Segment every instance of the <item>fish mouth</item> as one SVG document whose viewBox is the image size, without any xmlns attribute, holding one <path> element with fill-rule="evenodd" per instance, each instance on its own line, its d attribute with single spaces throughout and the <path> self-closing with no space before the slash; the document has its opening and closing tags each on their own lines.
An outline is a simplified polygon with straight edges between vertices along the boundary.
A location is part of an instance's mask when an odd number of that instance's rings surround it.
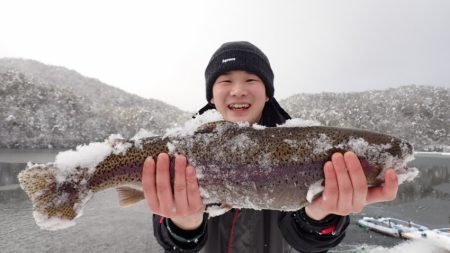
<svg viewBox="0 0 450 253">
<path fill-rule="evenodd" d="M 241 111 L 248 110 L 251 106 L 251 104 L 249 103 L 230 103 L 228 106 L 229 109 L 233 111 Z"/>
</svg>

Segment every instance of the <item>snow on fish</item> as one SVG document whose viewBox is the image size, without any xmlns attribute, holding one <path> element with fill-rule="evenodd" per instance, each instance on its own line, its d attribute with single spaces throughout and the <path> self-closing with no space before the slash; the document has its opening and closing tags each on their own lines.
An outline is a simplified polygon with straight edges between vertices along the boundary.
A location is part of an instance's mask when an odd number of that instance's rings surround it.
<svg viewBox="0 0 450 253">
<path fill-rule="evenodd" d="M 37 223 L 42 229 L 55 230 L 75 225 L 74 220 L 82 215 L 83 207 L 95 193 L 110 188 L 117 188 L 121 206 L 128 206 L 143 199 L 141 180 L 143 164 L 147 157 L 151 156 L 156 160 L 159 153 L 165 152 L 169 154 L 172 160 L 176 154 L 183 154 L 196 169 L 203 202 L 216 208 L 207 208 L 206 212 L 214 216 L 218 204 L 225 208 L 239 208 L 266 209 L 290 211 L 304 207 L 322 191 L 323 165 L 336 152 L 354 151 L 360 159 L 369 187 L 382 184 L 384 171 L 389 168 L 394 168 L 399 175 L 407 175 L 406 163 L 414 158 L 412 145 L 400 139 L 388 135 L 361 130 L 296 124 L 291 121 L 284 125 L 272 128 L 246 124 L 238 124 L 220 120 L 218 113 L 211 112 L 187 122 L 184 127 L 170 131 L 164 136 L 142 136 L 127 141 L 117 134 L 102 143 L 97 142 L 59 153 L 54 163 L 40 164 L 29 164 L 18 176 L 21 187 L 26 192 L 33 204 L 33 215 Z M 171 174 L 173 183 L 173 162 L 171 162 Z"/>
</svg>

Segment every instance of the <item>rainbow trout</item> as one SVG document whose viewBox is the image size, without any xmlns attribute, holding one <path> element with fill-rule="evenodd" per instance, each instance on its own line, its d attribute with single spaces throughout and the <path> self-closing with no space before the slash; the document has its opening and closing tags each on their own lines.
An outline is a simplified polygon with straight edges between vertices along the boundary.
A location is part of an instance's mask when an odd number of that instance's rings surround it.
<svg viewBox="0 0 450 253">
<path fill-rule="evenodd" d="M 141 190 L 141 177 L 144 160 L 150 155 L 156 160 L 159 153 L 166 152 L 172 157 L 171 170 L 173 184 L 173 158 L 175 154 L 185 154 L 188 162 L 196 168 L 200 190 L 205 205 L 221 204 L 222 207 L 282 210 L 288 211 L 297 210 L 308 204 L 317 193 L 312 190 L 313 186 L 321 187 L 323 176 L 323 166 L 333 153 L 351 151 L 355 152 L 360 159 L 369 185 L 373 186 L 382 183 L 384 169 L 393 168 L 399 173 L 405 172 L 406 164 L 413 156 L 413 150 L 410 144 L 392 136 L 360 130 L 318 126 L 293 127 L 283 126 L 267 128 L 261 126 L 218 121 L 204 124 L 189 133 L 180 131 L 160 136 L 128 140 L 120 138 L 111 138 L 103 143 L 94 143 L 72 150 L 59 153 L 54 163 L 42 164 L 29 164 L 18 176 L 21 187 L 28 195 L 32 202 L 34 210 L 33 214 L 37 224 L 43 229 L 54 230 L 75 225 L 74 219 L 80 216 L 84 205 L 97 192 L 110 188 L 117 188 L 122 206 L 127 206 L 145 198 Z M 212 213 L 214 208 L 205 210 Z"/>
</svg>

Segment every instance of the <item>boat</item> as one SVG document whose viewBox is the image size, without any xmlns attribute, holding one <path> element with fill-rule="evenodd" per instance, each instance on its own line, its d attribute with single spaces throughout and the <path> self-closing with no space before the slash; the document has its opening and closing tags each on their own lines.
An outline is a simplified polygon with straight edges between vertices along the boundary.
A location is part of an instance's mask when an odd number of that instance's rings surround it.
<svg viewBox="0 0 450 253">
<path fill-rule="evenodd" d="M 400 219 L 387 217 L 373 218 L 375 217 L 364 217 L 358 221 L 358 224 L 363 227 L 385 234 L 399 238 L 408 239 L 410 238 L 405 237 L 405 233 L 415 232 L 415 235 L 419 235 L 424 231 L 428 231 L 429 229 L 428 227 L 409 221 L 405 221 Z"/>
<path fill-rule="evenodd" d="M 438 245 L 444 248 L 450 252 L 450 228 L 440 228 L 438 229 L 434 229 L 430 231 L 433 232 L 429 235 L 428 235 L 430 239 Z"/>
<path fill-rule="evenodd" d="M 425 239 L 429 242 L 430 242 L 442 248 L 444 248 L 450 252 L 450 228 L 437 228 L 439 229 L 435 229 L 424 231 L 419 232 L 417 231 L 411 231 L 403 233 L 403 237 L 410 239 Z"/>
</svg>

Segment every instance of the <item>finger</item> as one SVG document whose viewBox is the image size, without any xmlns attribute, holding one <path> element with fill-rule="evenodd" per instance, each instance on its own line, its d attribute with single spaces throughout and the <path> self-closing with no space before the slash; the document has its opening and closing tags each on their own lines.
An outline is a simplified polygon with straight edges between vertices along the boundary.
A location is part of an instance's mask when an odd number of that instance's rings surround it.
<svg viewBox="0 0 450 253">
<path fill-rule="evenodd" d="M 353 189 L 350 177 L 348 172 L 346 166 L 343 155 L 340 153 L 335 153 L 332 157 L 332 161 L 335 171 L 337 179 L 339 192 L 337 208 L 339 213 L 345 215 L 350 213 L 351 209 L 353 194 Z"/>
<path fill-rule="evenodd" d="M 332 162 L 328 161 L 329 162 L 326 162 L 324 166 L 325 182 L 325 188 L 322 197 L 322 199 L 325 204 L 325 208 L 330 211 L 335 211 L 337 207 L 338 195 L 338 184 L 335 171 Z"/>
<path fill-rule="evenodd" d="M 153 213 L 159 213 L 159 201 L 157 195 L 156 189 L 156 185 L 155 164 L 153 158 L 150 156 L 145 160 L 143 168 L 142 177 L 142 182 L 144 194 L 146 200 L 149 207 Z"/>
<path fill-rule="evenodd" d="M 169 163 L 169 158 L 167 154 L 161 153 L 158 157 L 156 164 L 156 183 L 157 195 L 160 205 L 160 210 L 164 217 L 170 217 L 176 211 L 175 209 L 172 191 L 170 182 Z"/>
<path fill-rule="evenodd" d="M 325 188 L 321 197 L 316 199 L 309 205 L 305 208 L 305 212 L 306 212 L 308 216 L 316 220 L 320 220 L 327 216 L 327 215 L 331 213 L 335 213 L 337 209 L 338 191 L 337 181 L 335 173 L 332 163 L 333 162 L 327 161 L 324 166 L 325 182 Z"/>
<path fill-rule="evenodd" d="M 344 155 L 344 159 L 347 167 L 353 188 L 352 207 L 352 212 L 358 212 L 358 213 L 362 211 L 366 203 L 367 193 L 368 188 L 367 187 L 367 181 L 360 162 L 357 156 L 352 152 L 346 152 Z"/>
<path fill-rule="evenodd" d="M 374 187 L 368 190 L 367 202 L 370 204 L 375 203 L 381 202 L 390 201 L 394 200 L 396 197 L 398 189 L 398 179 L 396 174 L 394 170 L 390 169 L 385 172 L 385 182 L 383 186 Z"/>
<path fill-rule="evenodd" d="M 199 211 L 203 209 L 203 202 L 201 198 L 198 183 L 196 172 L 194 167 L 191 166 L 187 166 L 186 171 L 187 192 L 188 198 L 189 208 L 194 211 Z"/>
<path fill-rule="evenodd" d="M 177 211 L 177 215 L 183 216 L 187 215 L 188 208 L 188 204 L 186 184 L 186 158 L 183 156 L 176 156 L 175 161 L 175 169 L 174 188 L 174 192 L 175 206 Z"/>
</svg>

